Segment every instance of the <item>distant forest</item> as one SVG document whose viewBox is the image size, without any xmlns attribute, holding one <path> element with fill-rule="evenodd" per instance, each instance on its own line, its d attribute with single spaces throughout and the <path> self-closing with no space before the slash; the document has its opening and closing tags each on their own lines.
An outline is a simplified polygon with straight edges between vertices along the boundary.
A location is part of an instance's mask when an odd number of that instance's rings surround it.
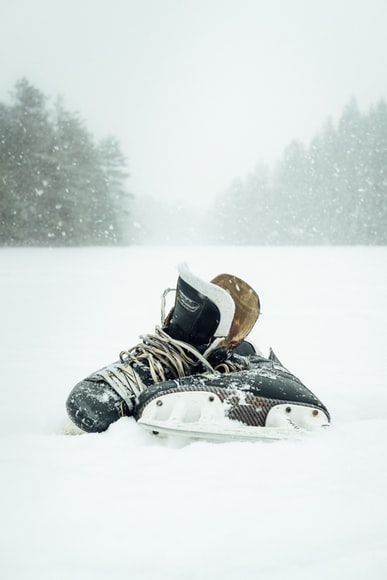
<svg viewBox="0 0 387 580">
<path fill-rule="evenodd" d="M 365 114 L 360 112 L 353 98 L 345 108 L 336 125 L 329 119 L 308 146 L 296 140 L 288 145 L 279 161 L 271 167 L 260 161 L 250 175 L 231 184 L 228 190 L 218 195 L 212 208 L 205 213 L 195 214 L 192 208 L 174 207 L 155 200 L 140 200 L 129 193 L 128 186 L 128 163 L 115 137 L 109 137 L 97 143 L 77 114 L 66 110 L 60 99 L 50 107 L 48 98 L 24 78 L 15 84 L 10 105 L 0 103 L 0 246 L 127 245 L 133 243 L 204 243 L 238 245 L 385 245 L 387 241 L 387 105 L 383 99 Z"/>
<path fill-rule="evenodd" d="M 218 242 L 237 244 L 338 244 L 342 245 L 353 244 L 375 245 L 387 243 L 387 106 L 385 100 L 381 101 L 366 114 L 360 112 L 353 98 L 343 111 L 336 128 L 331 120 L 327 120 L 321 132 L 306 146 L 298 141 L 293 141 L 285 150 L 281 160 L 271 169 L 263 163 L 258 164 L 255 171 L 245 179 L 234 182 L 226 192 L 217 198 L 213 216 Z"/>
</svg>

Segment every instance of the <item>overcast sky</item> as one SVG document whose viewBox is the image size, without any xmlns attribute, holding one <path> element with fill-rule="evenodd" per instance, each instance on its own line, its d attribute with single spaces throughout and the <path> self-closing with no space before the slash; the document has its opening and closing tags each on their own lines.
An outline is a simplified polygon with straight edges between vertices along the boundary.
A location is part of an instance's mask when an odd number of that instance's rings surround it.
<svg viewBox="0 0 387 580">
<path fill-rule="evenodd" d="M 387 95 L 387 0 L 0 0 L 0 100 L 6 100 L 16 80 L 24 76 L 53 100 L 62 94 L 66 108 L 79 111 L 88 128 L 98 138 L 111 134 L 118 137 L 130 163 L 130 188 L 137 196 L 150 195 L 206 203 L 226 188 L 234 178 L 246 176 L 260 159 L 270 162 L 278 157 L 293 137 L 308 142 L 330 114 L 335 121 L 353 95 L 363 110 Z"/>
</svg>

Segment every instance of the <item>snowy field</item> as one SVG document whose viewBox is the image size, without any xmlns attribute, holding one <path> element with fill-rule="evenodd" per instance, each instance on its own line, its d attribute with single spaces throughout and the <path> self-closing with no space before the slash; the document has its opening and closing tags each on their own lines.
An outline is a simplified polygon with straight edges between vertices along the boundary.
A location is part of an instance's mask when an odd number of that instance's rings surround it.
<svg viewBox="0 0 387 580">
<path fill-rule="evenodd" d="M 123 249 L 0 249 L 0 367 L 1 371 L 0 446 L 0 579 L 5 580 L 326 580 L 386 580 L 387 569 L 387 248 L 135 248 Z M 159 319 L 159 298 L 164 288 L 176 285 L 176 265 L 184 259 L 198 276 L 208 279 L 225 270 L 246 279 L 261 295 L 262 314 L 250 337 L 266 353 L 271 345 L 283 363 L 306 383 L 332 412 L 332 428 L 302 441 L 209 443 L 195 442 L 183 446 L 176 440 L 162 441 L 142 431 L 130 417 L 120 420 L 105 433 L 73 437 L 64 435 L 65 400 L 73 385 L 91 372 L 117 359 L 118 352 L 137 343 L 140 333 L 152 332 Z"/>
</svg>

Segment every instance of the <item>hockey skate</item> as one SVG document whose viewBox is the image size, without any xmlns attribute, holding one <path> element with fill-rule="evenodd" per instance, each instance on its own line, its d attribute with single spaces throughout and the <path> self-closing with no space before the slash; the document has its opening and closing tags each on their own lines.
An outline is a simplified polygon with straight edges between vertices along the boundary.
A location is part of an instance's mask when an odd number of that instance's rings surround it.
<svg viewBox="0 0 387 580">
<path fill-rule="evenodd" d="M 186 377 L 176 381 L 169 381 L 152 386 L 140 396 L 135 412 L 137 422 L 157 436 L 174 434 L 192 439 L 237 440 L 300 438 L 307 433 L 329 426 L 330 418 L 328 410 L 319 400 L 302 382 L 283 367 L 271 350 L 269 359 L 256 354 L 245 357 L 245 366 L 240 365 L 240 356 L 235 353 L 221 365 L 216 366 L 214 373 L 206 373 L 200 376 Z M 233 359 L 238 361 L 239 368 L 232 366 Z"/>
<path fill-rule="evenodd" d="M 130 350 L 121 352 L 119 361 L 98 371 L 74 387 L 67 401 L 68 415 L 75 425 L 85 432 L 97 432 L 106 430 L 110 424 L 123 416 L 134 415 L 139 425 L 157 435 L 176 434 L 190 438 L 219 439 L 245 439 L 293 437 L 328 425 L 330 420 L 328 410 L 300 381 L 284 368 L 272 352 L 268 358 L 264 357 L 245 339 L 257 320 L 260 310 L 259 298 L 253 289 L 242 280 L 232 275 L 222 274 L 209 283 L 195 277 L 185 264 L 179 266 L 179 274 L 174 305 L 169 314 L 165 316 L 166 297 L 170 289 L 164 292 L 162 302 L 162 327 L 156 327 L 155 334 L 144 335 L 141 342 Z"/>
<path fill-rule="evenodd" d="M 172 329 L 187 316 L 186 311 L 194 309 L 197 298 L 193 293 L 200 290 L 200 296 L 210 298 L 214 283 L 226 291 L 232 299 L 233 305 L 224 297 L 223 307 L 228 312 L 227 321 L 228 333 L 223 328 L 218 338 L 215 330 L 211 343 L 206 345 L 204 355 L 211 364 L 212 370 L 170 381 L 154 384 L 141 394 L 134 410 L 134 415 L 138 423 L 157 436 L 172 434 L 190 438 L 222 440 L 237 439 L 277 439 L 302 437 L 305 433 L 318 430 L 329 425 L 330 419 L 328 410 L 310 390 L 283 366 L 272 350 L 266 359 L 245 339 L 258 317 L 260 309 L 259 298 L 252 288 L 239 278 L 226 274 L 219 275 L 209 284 L 185 273 L 185 283 L 178 284 L 175 307 L 169 318 Z M 189 338 L 201 351 L 203 347 L 195 332 Z M 206 317 L 198 317 L 196 324 L 206 326 Z"/>
<path fill-rule="evenodd" d="M 166 297 L 171 288 L 164 292 L 162 300 L 162 327 L 156 327 L 155 333 L 142 336 L 140 343 L 128 350 L 120 353 L 119 360 L 97 371 L 76 385 L 72 390 L 67 400 L 66 407 L 71 424 L 67 427 L 67 432 L 76 432 L 72 424 L 82 431 L 91 432 L 100 432 L 106 430 L 112 422 L 117 421 L 120 417 L 132 415 L 141 393 L 153 385 L 207 371 L 211 373 L 215 372 L 209 358 L 211 351 L 222 343 L 227 336 L 233 337 L 233 342 L 240 341 L 239 336 L 252 327 L 259 313 L 258 298 L 249 287 L 248 294 L 256 303 L 242 325 L 235 324 L 236 304 L 227 290 L 221 287 L 221 283 L 243 285 L 242 281 L 231 276 L 217 284 L 209 284 L 194 276 L 185 264 L 180 264 L 176 292 L 175 305 L 166 318 L 165 313 Z"/>
</svg>

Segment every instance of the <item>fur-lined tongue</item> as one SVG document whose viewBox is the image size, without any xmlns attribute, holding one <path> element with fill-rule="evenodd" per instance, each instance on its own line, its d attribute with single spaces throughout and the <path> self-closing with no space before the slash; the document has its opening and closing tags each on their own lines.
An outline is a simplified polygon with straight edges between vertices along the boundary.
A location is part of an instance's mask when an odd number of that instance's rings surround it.
<svg viewBox="0 0 387 580">
<path fill-rule="evenodd" d="M 229 348 L 233 348 L 243 341 L 244 338 L 249 334 L 258 318 L 260 313 L 260 301 L 256 292 L 244 281 L 236 276 L 223 273 L 215 277 L 211 282 L 227 291 L 231 296 L 235 305 L 235 311 L 234 316 L 229 333 L 223 342 L 220 346 L 224 345 Z"/>
</svg>

